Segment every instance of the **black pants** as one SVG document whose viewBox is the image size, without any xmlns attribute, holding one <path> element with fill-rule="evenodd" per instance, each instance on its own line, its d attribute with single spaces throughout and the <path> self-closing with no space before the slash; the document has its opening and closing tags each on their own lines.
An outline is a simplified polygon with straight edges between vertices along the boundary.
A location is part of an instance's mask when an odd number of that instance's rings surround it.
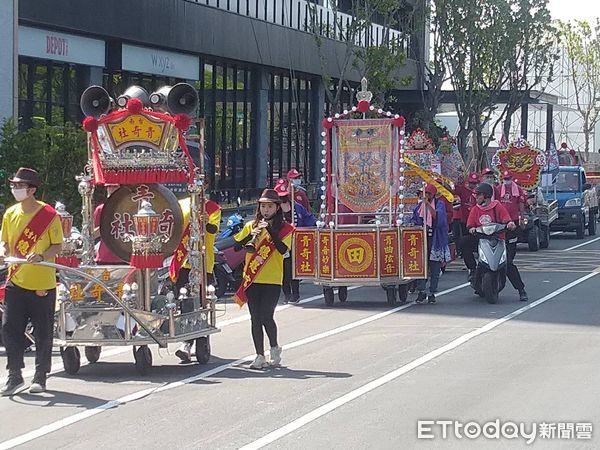
<svg viewBox="0 0 600 450">
<path fill-rule="evenodd" d="M 461 223 L 460 220 L 453 220 L 452 223 L 451 228 L 453 240 L 455 244 L 458 254 L 461 255 L 462 253 L 462 249 L 461 245 L 463 237 L 468 234 L 468 231 L 465 224 Z"/>
<path fill-rule="evenodd" d="M 11 372 L 17 372 L 25 367 L 24 362 L 25 339 L 24 335 L 28 321 L 33 323 L 36 349 L 36 356 L 35 361 L 36 373 L 45 374 L 50 373 L 54 326 L 54 316 L 56 297 L 56 289 L 49 290 L 47 295 L 43 297 L 38 296 L 35 291 L 27 290 L 10 283 L 6 287 L 4 304 L 6 309 L 3 316 L 2 325 L 3 338 L 7 355 L 7 369 Z"/>
<path fill-rule="evenodd" d="M 516 255 L 517 249 L 517 239 L 518 231 L 517 230 L 513 231 L 507 231 L 506 235 L 507 253 L 507 277 L 513 286 L 516 290 L 521 291 L 524 287 L 524 282 L 523 282 L 518 269 L 514 263 L 514 259 Z"/>
<path fill-rule="evenodd" d="M 277 336 L 277 327 L 274 318 L 274 314 L 280 294 L 281 286 L 268 284 L 259 284 L 255 283 L 250 286 L 246 292 L 248 299 L 248 305 L 251 318 L 251 328 L 253 341 L 257 355 L 264 355 L 264 340 L 263 327 L 270 341 L 270 347 L 278 347 Z"/>
<path fill-rule="evenodd" d="M 520 291 L 520 290 L 524 289 L 524 282 L 523 282 L 518 269 L 514 263 L 514 259 L 516 255 L 517 247 L 516 237 L 518 232 L 516 231 L 508 231 L 506 234 L 507 260 L 507 277 L 515 289 Z M 478 238 L 472 235 L 468 235 L 463 238 L 463 258 L 468 269 L 475 269 L 476 265 L 474 254 L 477 250 Z"/>
<path fill-rule="evenodd" d="M 285 297 L 287 301 L 292 300 L 290 299 L 297 300 L 300 298 L 299 291 L 300 280 L 293 279 L 292 268 L 292 256 L 284 259 L 284 267 L 283 284 L 282 289 Z"/>
</svg>

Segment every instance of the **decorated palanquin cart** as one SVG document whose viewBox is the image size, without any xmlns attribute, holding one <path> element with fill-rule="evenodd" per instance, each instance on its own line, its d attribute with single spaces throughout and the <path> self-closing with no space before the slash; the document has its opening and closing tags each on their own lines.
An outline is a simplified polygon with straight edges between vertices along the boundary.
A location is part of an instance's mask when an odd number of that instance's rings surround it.
<svg viewBox="0 0 600 450">
<path fill-rule="evenodd" d="M 403 117 L 376 108 L 370 104 L 372 96 L 366 89 L 366 80 L 363 79 L 362 90 L 357 94 L 358 104 L 351 109 L 323 120 L 322 145 L 321 207 L 316 228 L 297 228 L 294 234 L 292 255 L 294 278 L 312 281 L 323 286 L 325 304 L 334 304 L 334 287 L 339 287 L 339 300 L 343 302 L 347 299 L 347 286 L 382 285 L 386 291 L 388 303 L 405 302 L 408 294 L 408 284 L 411 280 L 427 278 L 427 234 L 423 227 L 411 225 L 412 209 L 406 202 L 408 189 L 406 174 L 411 168 L 416 176 L 423 176 L 428 181 L 434 182 L 430 170 L 423 170 L 407 156 Z M 415 192 L 423 186 L 423 177 L 415 185 Z"/>
<path fill-rule="evenodd" d="M 550 239 L 550 224 L 558 218 L 558 204 L 556 200 L 550 201 L 546 200 L 540 189 L 545 172 L 552 178 L 551 173 L 559 167 L 558 157 L 553 152 L 548 157 L 540 150 L 532 146 L 528 141 L 520 137 L 503 148 L 498 150 L 492 158 L 492 165 L 502 174 L 508 172 L 516 183 L 528 192 L 528 210 L 521 222 L 518 242 L 527 243 L 530 251 L 536 251 L 540 248 L 548 248 Z"/>
<path fill-rule="evenodd" d="M 66 238 L 63 252 L 57 262 L 59 270 L 58 311 L 55 344 L 59 346 L 66 371 L 73 374 L 80 368 L 80 353 L 78 347 L 84 347 L 87 359 L 91 362 L 98 361 L 102 346 L 133 346 L 136 369 L 144 375 L 152 365 L 151 343 L 163 348 L 172 343 L 195 340 L 197 361 L 207 363 L 210 356 L 210 334 L 217 332 L 214 289 L 207 285 L 203 246 L 205 222 L 204 205 L 204 170 L 195 166 L 187 149 L 183 133 L 190 125 L 189 113 L 195 110 L 198 102 L 196 91 L 189 85 L 182 83 L 170 88 L 166 87 L 150 95 L 140 87 L 133 86 L 117 99 L 117 106 L 102 87 L 92 86 L 85 91 L 81 100 L 82 109 L 87 116 L 82 125 L 88 134 L 88 163 L 79 179 L 79 192 L 82 197 L 82 227 L 77 246 L 71 233 L 72 217 L 63 208 L 59 208 Z M 108 198 L 101 211 L 99 231 L 103 243 L 124 262 L 116 265 L 95 264 L 94 225 L 92 198 L 95 188 L 102 185 L 119 185 L 118 189 Z M 158 293 L 158 271 L 163 270 L 163 259 L 174 254 L 172 267 L 180 268 L 187 256 L 191 268 L 187 287 L 178 292 Z M 182 210 L 174 194 L 162 183 L 185 183 L 188 187 L 191 205 L 189 224 L 185 230 Z"/>
</svg>

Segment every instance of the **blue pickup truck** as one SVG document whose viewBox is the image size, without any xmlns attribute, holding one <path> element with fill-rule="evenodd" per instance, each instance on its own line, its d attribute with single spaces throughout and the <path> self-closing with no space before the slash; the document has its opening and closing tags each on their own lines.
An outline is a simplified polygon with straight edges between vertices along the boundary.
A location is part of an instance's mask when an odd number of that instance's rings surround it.
<svg viewBox="0 0 600 450">
<path fill-rule="evenodd" d="M 587 181 L 584 168 L 580 166 L 561 166 L 551 189 L 547 189 L 544 195 L 547 200 L 558 200 L 558 218 L 551 225 L 551 230 L 568 231 L 574 231 L 579 239 L 583 239 L 586 228 L 590 236 L 596 234 L 596 219 L 598 216 L 598 200 L 595 191 Z"/>
</svg>

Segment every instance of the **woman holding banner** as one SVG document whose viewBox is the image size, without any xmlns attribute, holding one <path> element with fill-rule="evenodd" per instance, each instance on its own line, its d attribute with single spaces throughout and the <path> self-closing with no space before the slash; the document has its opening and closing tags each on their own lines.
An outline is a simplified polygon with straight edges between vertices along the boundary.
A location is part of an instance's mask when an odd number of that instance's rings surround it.
<svg viewBox="0 0 600 450">
<path fill-rule="evenodd" d="M 273 189 L 265 189 L 259 199 L 255 219 L 247 223 L 241 231 L 234 238 L 237 242 L 235 247 L 238 252 L 244 247 L 247 251 L 243 276 L 243 282 L 233 298 L 241 307 L 247 302 L 250 313 L 252 335 L 257 356 L 250 367 L 254 369 L 260 369 L 270 366 L 264 355 L 264 340 L 263 327 L 266 332 L 270 342 L 271 347 L 270 356 L 272 365 L 280 364 L 282 348 L 278 345 L 277 336 L 277 328 L 274 318 L 274 312 L 277 305 L 283 280 L 284 262 L 284 255 L 289 254 L 294 226 L 285 222 L 281 205 L 281 200 L 277 192 Z"/>
</svg>

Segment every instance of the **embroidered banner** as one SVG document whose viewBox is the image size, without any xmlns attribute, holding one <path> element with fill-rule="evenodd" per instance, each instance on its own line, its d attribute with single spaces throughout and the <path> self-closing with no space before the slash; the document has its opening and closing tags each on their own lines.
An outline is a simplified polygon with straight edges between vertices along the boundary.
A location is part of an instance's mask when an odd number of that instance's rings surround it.
<svg viewBox="0 0 600 450">
<path fill-rule="evenodd" d="M 336 123 L 338 163 L 337 171 L 339 200 L 355 212 L 375 212 L 389 201 L 393 155 L 392 124 L 387 120 L 375 119 L 371 120 L 351 120 Z"/>
</svg>

